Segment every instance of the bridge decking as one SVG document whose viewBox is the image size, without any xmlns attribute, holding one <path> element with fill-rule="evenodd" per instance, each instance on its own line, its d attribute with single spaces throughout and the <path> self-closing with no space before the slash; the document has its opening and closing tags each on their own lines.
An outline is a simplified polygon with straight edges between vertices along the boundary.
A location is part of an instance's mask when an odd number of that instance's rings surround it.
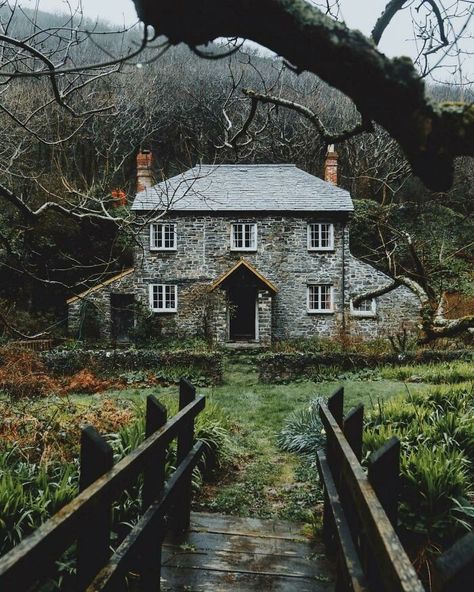
<svg viewBox="0 0 474 592">
<path fill-rule="evenodd" d="M 163 546 L 162 581 L 162 590 L 168 592 L 255 592 L 332 592 L 334 588 L 332 573 L 321 546 L 312 546 L 301 533 L 301 525 L 278 520 L 263 520 L 202 513 L 191 513 L 191 529 L 179 542 L 167 540 Z"/>
</svg>

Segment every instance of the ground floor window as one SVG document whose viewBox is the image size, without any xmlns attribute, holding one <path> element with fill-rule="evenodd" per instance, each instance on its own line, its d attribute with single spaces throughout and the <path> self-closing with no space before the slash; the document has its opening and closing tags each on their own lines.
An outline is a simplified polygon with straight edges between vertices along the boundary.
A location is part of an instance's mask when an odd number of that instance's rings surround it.
<svg viewBox="0 0 474 592">
<path fill-rule="evenodd" d="M 307 289 L 307 300 L 308 312 L 323 312 L 325 313 L 333 311 L 333 286 L 329 284 L 317 284 L 313 285 L 309 285 Z"/>
<path fill-rule="evenodd" d="M 161 284 L 152 284 L 149 288 L 150 307 L 153 312 L 177 312 L 177 285 Z"/>
<path fill-rule="evenodd" d="M 368 298 L 370 299 L 365 299 L 360 302 L 357 306 L 354 306 L 352 300 L 350 302 L 350 310 L 352 315 L 357 316 L 375 316 L 376 312 L 376 298 Z"/>
</svg>

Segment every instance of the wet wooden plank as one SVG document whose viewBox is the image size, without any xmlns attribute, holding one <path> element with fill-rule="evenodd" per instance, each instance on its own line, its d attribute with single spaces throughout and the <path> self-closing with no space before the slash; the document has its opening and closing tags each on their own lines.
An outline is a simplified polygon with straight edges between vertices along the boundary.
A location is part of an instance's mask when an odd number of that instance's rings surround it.
<svg viewBox="0 0 474 592">
<path fill-rule="evenodd" d="M 302 525 L 278 520 L 264 520 L 200 513 L 192 513 L 191 518 L 191 529 L 178 545 L 168 540 L 163 547 L 162 590 L 176 592 L 252 592 L 256 591 L 295 592 L 332 592 L 334 588 L 332 571 L 320 545 L 315 549 L 301 533 Z"/>
<path fill-rule="evenodd" d="M 333 592 L 334 588 L 332 583 L 326 581 L 322 578 L 318 579 L 267 576 L 236 572 L 229 572 L 198 570 L 190 568 L 183 568 L 179 570 L 163 567 L 162 571 L 161 592 L 292 592 Z"/>
<path fill-rule="evenodd" d="M 258 554 L 270 554 L 279 555 L 287 557 L 304 557 L 310 555 L 314 557 L 319 555 L 324 556 L 324 547 L 320 545 L 314 547 L 309 545 L 307 541 L 303 542 L 298 540 L 293 540 L 282 538 L 248 536 L 239 534 L 215 533 L 196 531 L 190 531 L 186 537 L 185 542 L 186 546 L 203 550 L 211 550 L 216 549 L 224 551 L 229 551 L 253 553 Z M 175 548 L 175 545 L 167 541 L 163 547 Z"/>
<path fill-rule="evenodd" d="M 241 572 L 266 575 L 275 577 L 282 576 L 306 577 L 315 578 L 320 574 L 321 565 L 307 557 L 295 557 L 289 558 L 283 555 L 247 553 L 243 552 L 195 549 L 191 550 L 176 548 L 164 548 L 162 554 L 163 566 L 180 568 L 185 567 L 192 567 L 196 569 L 233 572 Z"/>
<path fill-rule="evenodd" d="M 193 512 L 191 516 L 191 531 L 197 531 L 260 537 L 281 538 L 291 540 L 307 542 L 307 538 L 303 534 L 303 524 L 277 520 L 264 520 L 253 518 L 245 518 L 218 514 Z"/>
<path fill-rule="evenodd" d="M 332 523 L 334 526 L 339 554 L 338 559 L 337 581 L 341 584 L 341 589 L 346 589 L 356 592 L 365 592 L 369 589 L 366 580 L 351 534 L 339 497 L 326 457 L 320 450 L 317 453 L 319 472 L 326 491 L 329 506 L 328 510 L 332 517 Z"/>
</svg>

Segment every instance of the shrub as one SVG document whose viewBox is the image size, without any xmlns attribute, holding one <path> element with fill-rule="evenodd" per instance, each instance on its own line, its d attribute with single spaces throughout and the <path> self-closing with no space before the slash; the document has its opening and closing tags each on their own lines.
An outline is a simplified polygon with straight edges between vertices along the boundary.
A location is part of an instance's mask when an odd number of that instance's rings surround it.
<svg viewBox="0 0 474 592">
<path fill-rule="evenodd" d="M 221 382 L 223 370 L 223 357 L 222 352 L 178 350 L 169 351 L 128 349 L 124 350 L 88 350 L 80 349 L 72 350 L 59 349 L 41 353 L 41 358 L 49 371 L 60 375 L 77 373 L 86 368 L 94 372 L 101 372 L 105 373 L 146 370 L 156 371 L 158 378 L 161 371 L 163 376 L 172 376 L 173 380 L 184 377 L 191 380 L 206 377 L 210 382 L 215 384 Z"/>
<path fill-rule="evenodd" d="M 367 416 L 364 434 L 364 445 L 365 459 L 395 434 L 400 440 L 402 449 L 401 460 L 401 494 L 400 517 L 404 532 L 423 536 L 425 550 L 436 547 L 441 548 L 452 543 L 462 531 L 471 529 L 474 525 L 474 509 L 469 502 L 474 484 L 474 389 L 473 384 L 460 384 L 434 388 L 427 393 L 397 397 L 379 404 L 378 409 Z"/>
<path fill-rule="evenodd" d="M 58 385 L 47 375 L 47 369 L 36 353 L 28 351 L 5 347 L 0 350 L 0 389 L 13 398 L 17 399 L 35 397 L 42 397 L 58 391 Z"/>
<path fill-rule="evenodd" d="M 287 452 L 305 454 L 314 454 L 318 448 L 323 448 L 325 444 L 325 437 L 319 414 L 319 404 L 323 399 L 319 397 L 310 402 L 308 406 L 292 413 L 286 420 L 282 429 L 277 437 L 278 446 L 283 450 Z"/>
<path fill-rule="evenodd" d="M 451 540 L 455 535 L 459 525 L 454 512 L 457 506 L 455 499 L 459 503 L 466 503 L 469 491 L 469 482 L 467 474 L 468 461 L 462 452 L 443 446 L 414 450 L 410 454 L 402 456 L 401 463 L 402 483 L 400 513 L 402 521 L 405 527 L 412 531 L 425 534 L 431 539 L 444 540 Z"/>
</svg>

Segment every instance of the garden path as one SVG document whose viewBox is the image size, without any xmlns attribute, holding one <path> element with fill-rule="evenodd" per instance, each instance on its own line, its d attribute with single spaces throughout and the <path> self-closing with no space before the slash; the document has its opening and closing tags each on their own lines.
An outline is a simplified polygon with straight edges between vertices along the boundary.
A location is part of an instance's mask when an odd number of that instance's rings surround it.
<svg viewBox="0 0 474 592">
<path fill-rule="evenodd" d="M 162 590 L 168 592 L 281 592 L 333 592 L 334 586 L 330 565 L 325 557 L 322 545 L 312 546 L 301 533 L 302 524 L 279 520 L 264 520 L 205 513 L 192 513 L 190 531 L 179 541 L 168 540 L 163 547 L 162 564 Z"/>
</svg>

